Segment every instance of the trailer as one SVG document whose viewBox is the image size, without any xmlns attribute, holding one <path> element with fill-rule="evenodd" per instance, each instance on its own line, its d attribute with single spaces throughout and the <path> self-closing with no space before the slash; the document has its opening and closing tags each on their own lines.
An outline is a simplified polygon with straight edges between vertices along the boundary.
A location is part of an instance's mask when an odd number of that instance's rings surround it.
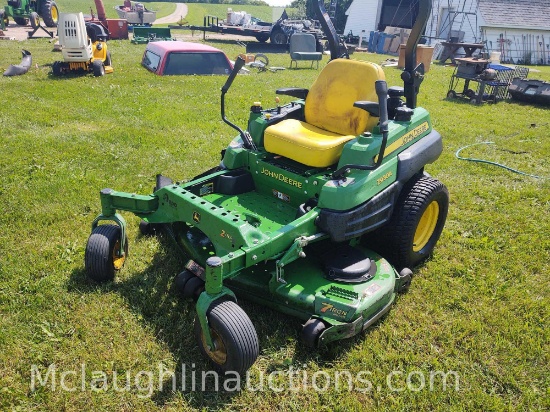
<svg viewBox="0 0 550 412">
<path fill-rule="evenodd" d="M 274 23 L 263 22 L 253 18 L 248 24 L 230 24 L 225 20 L 221 20 L 215 16 L 208 15 L 204 17 L 203 26 L 188 25 L 181 26 L 175 25 L 168 26 L 172 29 L 179 29 L 195 31 L 202 31 L 205 37 L 206 32 L 237 35 L 256 38 L 259 42 L 264 43 L 269 40 L 272 44 L 287 44 L 291 34 L 298 31 L 312 33 L 319 39 L 323 38 L 323 33 L 317 21 L 304 19 L 280 19 Z"/>
</svg>

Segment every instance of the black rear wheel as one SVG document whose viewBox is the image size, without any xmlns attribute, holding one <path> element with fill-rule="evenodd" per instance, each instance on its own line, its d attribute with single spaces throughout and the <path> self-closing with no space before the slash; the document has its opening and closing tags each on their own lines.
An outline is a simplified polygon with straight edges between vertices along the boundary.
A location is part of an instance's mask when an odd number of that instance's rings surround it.
<svg viewBox="0 0 550 412">
<path fill-rule="evenodd" d="M 213 341 L 215 347 L 208 348 L 198 317 L 195 321 L 194 332 L 200 351 L 207 357 L 217 370 L 224 372 L 232 371 L 243 375 L 256 360 L 259 354 L 259 344 L 257 334 L 251 321 L 245 312 L 235 303 L 231 301 L 217 301 L 212 304 L 207 312 L 208 323 Z"/>
<path fill-rule="evenodd" d="M 387 259 L 399 270 L 413 267 L 429 256 L 433 250 L 442 232 L 447 216 L 449 200 L 448 190 L 441 182 L 427 175 L 422 175 L 412 179 L 404 188 L 396 204 L 392 217 L 389 222 L 368 236 L 367 244 Z"/>
</svg>

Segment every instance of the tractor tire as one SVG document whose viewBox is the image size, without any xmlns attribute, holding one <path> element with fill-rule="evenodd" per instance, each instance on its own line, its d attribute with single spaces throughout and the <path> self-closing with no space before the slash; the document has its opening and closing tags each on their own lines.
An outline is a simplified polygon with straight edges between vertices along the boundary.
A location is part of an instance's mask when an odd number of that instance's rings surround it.
<svg viewBox="0 0 550 412">
<path fill-rule="evenodd" d="M 46 0 L 43 4 L 41 10 L 41 16 L 43 20 L 47 27 L 57 27 L 59 14 L 58 8 L 55 1 L 51 0 Z"/>
<path fill-rule="evenodd" d="M 302 340 L 308 348 L 318 348 L 319 338 L 321 334 L 326 328 L 325 323 L 319 319 L 314 318 L 310 318 L 303 326 L 301 334 L 302 336 Z"/>
<path fill-rule="evenodd" d="M 400 271 L 404 268 L 412 268 L 428 257 L 434 249 L 444 227 L 448 211 L 449 197 L 447 188 L 439 181 L 427 175 L 420 175 L 411 179 L 404 188 L 396 204 L 391 218 L 389 222 L 366 237 L 366 244 L 378 252 Z"/>
<path fill-rule="evenodd" d="M 33 29 L 37 29 L 40 25 L 40 18 L 38 14 L 39 13 L 33 12 L 30 15 L 30 22 L 31 26 Z"/>
<path fill-rule="evenodd" d="M 105 75 L 105 68 L 104 63 L 100 60 L 94 60 L 92 63 L 92 71 L 94 76 L 96 77 L 100 77 Z"/>
<path fill-rule="evenodd" d="M 282 45 L 283 44 L 287 44 L 288 40 L 288 37 L 280 27 L 275 27 L 272 31 L 270 35 L 270 42 L 273 44 L 278 44 Z"/>
<path fill-rule="evenodd" d="M 121 269 L 128 255 L 128 241 L 125 242 L 125 247 L 124 256 L 118 256 L 121 237 L 121 230 L 119 226 L 110 224 L 97 226 L 93 231 L 88 240 L 85 251 L 85 268 L 88 277 L 97 282 L 105 282 L 113 279 L 116 271 Z"/>
<path fill-rule="evenodd" d="M 27 26 L 29 22 L 29 19 L 20 17 L 14 17 L 14 20 L 17 25 L 22 26 Z"/>
<path fill-rule="evenodd" d="M 229 372 L 235 372 L 240 375 L 244 374 L 255 362 L 259 354 L 259 344 L 256 331 L 247 314 L 234 301 L 216 301 L 207 309 L 207 318 L 214 344 L 214 348 L 208 348 L 197 316 L 195 320 L 194 332 L 201 353 L 207 357 L 217 370 L 224 373 Z"/>
</svg>

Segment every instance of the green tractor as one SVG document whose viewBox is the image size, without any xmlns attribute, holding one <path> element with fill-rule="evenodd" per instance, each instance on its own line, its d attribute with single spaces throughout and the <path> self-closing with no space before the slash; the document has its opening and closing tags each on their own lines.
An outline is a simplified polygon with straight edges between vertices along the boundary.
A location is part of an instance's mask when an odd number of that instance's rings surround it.
<svg viewBox="0 0 550 412">
<path fill-rule="evenodd" d="M 9 18 L 11 17 L 17 25 L 26 26 L 30 22 L 33 29 L 39 28 L 40 20 L 41 17 L 47 27 L 57 27 L 59 14 L 57 5 L 54 0 L 8 0 L 8 4 L 0 14 L 5 26 L 9 25 Z"/>
<path fill-rule="evenodd" d="M 128 256 L 127 225 L 119 211 L 130 211 L 141 218 L 140 231 L 145 235 L 163 231 L 176 241 L 187 260 L 184 270 L 175 277 L 175 286 L 185 298 L 196 300 L 195 336 L 201 352 L 222 372 L 244 373 L 255 361 L 259 353 L 259 341 L 253 323 L 237 303 L 237 296 L 303 320 L 301 335 L 305 345 L 314 347 L 357 335 L 381 319 L 394 303 L 397 294 L 409 289 L 413 268 L 430 255 L 442 232 L 447 215 L 449 198 L 447 187 L 424 171 L 426 165 L 435 161 L 442 152 L 442 137 L 433 128 L 428 111 L 415 105 L 424 70 L 423 63 L 415 67 L 416 48 L 430 12 L 431 0 L 419 0 L 419 12 L 406 47 L 406 67 L 401 76 L 405 87 L 387 87 L 382 69 L 375 64 L 341 58 L 341 46 L 321 0 L 316 10 L 329 40 L 332 58 L 310 88 L 283 88 L 276 93 L 294 97 L 293 102 L 264 110 L 259 103 L 252 106 L 246 130 L 239 127 L 225 117 L 225 96 L 244 61 L 239 58 L 221 93 L 221 118 L 239 133 L 222 152 L 221 164 L 181 184 L 159 174 L 152 194 L 146 195 L 103 189 L 100 194 L 102 212 L 94 221 L 85 251 L 86 276 L 95 281 L 111 281 Z"/>
</svg>

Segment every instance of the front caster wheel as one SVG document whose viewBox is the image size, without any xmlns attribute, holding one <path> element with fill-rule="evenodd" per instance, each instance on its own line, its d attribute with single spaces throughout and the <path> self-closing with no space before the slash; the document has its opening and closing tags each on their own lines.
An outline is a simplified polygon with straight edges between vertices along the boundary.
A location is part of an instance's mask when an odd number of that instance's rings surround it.
<svg viewBox="0 0 550 412">
<path fill-rule="evenodd" d="M 88 239 L 85 252 L 85 265 L 87 276 L 91 279 L 97 282 L 105 282 L 113 279 L 115 272 L 121 269 L 128 255 L 128 243 L 127 238 L 125 242 L 124 254 L 120 255 L 121 230 L 119 226 L 108 224 L 95 227 Z"/>
<path fill-rule="evenodd" d="M 310 348 L 314 348 L 318 347 L 319 339 L 320 335 L 326 328 L 325 323 L 319 319 L 314 318 L 310 318 L 303 326 L 302 331 L 302 339 L 305 345 Z"/>
<path fill-rule="evenodd" d="M 408 292 L 409 289 L 412 281 L 413 273 L 409 268 L 404 268 L 400 271 L 399 276 L 399 285 L 397 289 L 396 288 L 397 293 L 403 294 L 407 292 Z"/>
<path fill-rule="evenodd" d="M 174 280 L 174 286 L 178 293 L 183 295 L 185 288 L 185 286 L 190 279 L 195 276 L 193 273 L 187 270 L 185 270 L 176 275 L 176 276 Z"/>
<path fill-rule="evenodd" d="M 193 301 L 197 301 L 200 295 L 204 290 L 205 285 L 203 280 L 194 275 L 185 283 L 182 294 L 185 299 L 192 299 Z"/>
<path fill-rule="evenodd" d="M 198 319 L 195 319 L 194 332 L 201 353 L 207 357 L 217 370 L 225 373 L 231 371 L 240 374 L 244 374 L 256 360 L 259 354 L 259 344 L 257 334 L 251 321 L 245 312 L 235 303 L 231 301 L 217 301 L 212 304 L 207 312 L 207 318 L 214 347 L 208 347 Z"/>
<path fill-rule="evenodd" d="M 158 224 L 150 223 L 143 220 L 141 220 L 139 224 L 139 228 L 140 232 L 143 236 L 154 236 L 156 235 L 159 228 Z"/>
<path fill-rule="evenodd" d="M 196 301 L 204 289 L 204 281 L 188 270 L 184 270 L 175 277 L 174 282 L 175 287 L 178 293 L 182 295 L 183 298 L 188 299 L 192 299 Z"/>
</svg>

